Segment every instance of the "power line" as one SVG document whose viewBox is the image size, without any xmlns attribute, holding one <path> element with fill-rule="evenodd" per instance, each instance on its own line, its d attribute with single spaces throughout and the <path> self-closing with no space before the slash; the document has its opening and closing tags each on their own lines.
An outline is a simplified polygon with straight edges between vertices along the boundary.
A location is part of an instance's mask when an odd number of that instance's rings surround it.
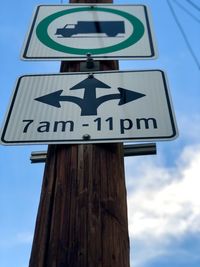
<svg viewBox="0 0 200 267">
<path fill-rule="evenodd" d="M 183 10 L 197 22 L 200 23 L 200 19 L 199 19 L 196 17 L 189 11 L 181 4 L 176 0 L 174 0 L 175 4 L 177 5 Z"/>
<path fill-rule="evenodd" d="M 200 69 L 200 62 L 199 62 L 197 57 L 196 56 L 194 51 L 193 50 L 193 49 L 190 44 L 186 34 L 184 31 L 182 26 L 178 19 L 178 18 L 172 5 L 170 1 L 171 0 L 167 0 L 168 5 L 172 15 L 182 35 L 189 51 L 195 62 L 198 68 Z"/>
<path fill-rule="evenodd" d="M 200 11 L 200 7 L 191 0 L 185 0 L 196 9 L 199 11 Z"/>
</svg>

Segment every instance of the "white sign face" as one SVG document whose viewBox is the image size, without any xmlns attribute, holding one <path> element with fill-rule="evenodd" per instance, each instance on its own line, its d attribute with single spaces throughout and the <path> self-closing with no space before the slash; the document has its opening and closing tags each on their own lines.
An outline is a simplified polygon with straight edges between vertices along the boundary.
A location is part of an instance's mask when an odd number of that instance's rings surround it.
<svg viewBox="0 0 200 267">
<path fill-rule="evenodd" d="M 93 4 L 87 5 L 76 5 L 42 5 L 37 7 L 35 14 L 22 51 L 22 59 L 29 60 L 33 59 L 52 60 L 78 60 L 86 58 L 87 53 L 90 53 L 94 59 L 102 60 L 109 59 L 129 58 L 142 59 L 155 58 L 156 54 L 153 34 L 147 7 L 142 5 L 97 5 Z"/>
<path fill-rule="evenodd" d="M 177 135 L 177 131 L 176 124 L 170 98 L 164 73 L 158 70 L 151 71 L 107 72 L 98 72 L 93 74 L 79 73 L 73 73 L 49 75 L 30 75 L 20 77 L 18 81 L 4 124 L 1 135 L 1 140 L 3 144 L 11 145 L 16 144 L 40 144 L 63 143 L 96 143 L 134 141 L 165 140 L 174 139 Z"/>
</svg>

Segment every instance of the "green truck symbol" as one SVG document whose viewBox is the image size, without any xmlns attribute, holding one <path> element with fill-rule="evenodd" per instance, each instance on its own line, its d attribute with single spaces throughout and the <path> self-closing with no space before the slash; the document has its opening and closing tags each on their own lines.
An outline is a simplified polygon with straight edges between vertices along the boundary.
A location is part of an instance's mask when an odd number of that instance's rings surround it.
<svg viewBox="0 0 200 267">
<path fill-rule="evenodd" d="M 118 35 L 118 34 L 122 34 L 126 32 L 125 31 L 124 21 L 78 21 L 77 24 L 67 24 L 62 28 L 58 28 L 55 34 L 64 37 L 70 37 L 74 35 L 83 34 L 105 34 L 109 37 L 114 37 Z"/>
</svg>

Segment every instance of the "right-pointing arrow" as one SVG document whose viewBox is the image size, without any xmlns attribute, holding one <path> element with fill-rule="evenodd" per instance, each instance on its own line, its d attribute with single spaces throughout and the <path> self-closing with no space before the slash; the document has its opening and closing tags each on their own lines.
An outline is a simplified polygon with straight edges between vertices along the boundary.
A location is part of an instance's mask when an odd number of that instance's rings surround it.
<svg viewBox="0 0 200 267">
<path fill-rule="evenodd" d="M 118 104 L 118 105 L 122 105 L 135 100 L 142 97 L 147 96 L 144 94 L 129 90 L 119 87 L 118 89 L 120 93 L 120 100 Z"/>
</svg>

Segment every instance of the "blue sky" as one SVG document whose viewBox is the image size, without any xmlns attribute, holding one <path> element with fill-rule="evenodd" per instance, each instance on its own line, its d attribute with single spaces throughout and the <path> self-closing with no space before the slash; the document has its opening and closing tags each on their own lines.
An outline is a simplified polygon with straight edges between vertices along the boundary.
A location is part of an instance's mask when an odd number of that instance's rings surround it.
<svg viewBox="0 0 200 267">
<path fill-rule="evenodd" d="M 132 157 L 125 159 L 126 173 L 126 180 L 128 196 L 129 230 L 131 245 L 131 267 L 195 267 L 200 266 L 200 202 L 199 189 L 200 143 L 199 139 L 200 131 L 200 70 L 198 66 L 200 59 L 200 20 L 200 0 L 189 1 L 185 0 L 170 1 L 192 50 L 192 55 L 173 17 L 166 0 L 124 1 L 116 0 L 115 3 L 144 4 L 148 5 L 151 11 L 159 55 L 157 60 L 120 61 L 120 69 L 124 70 L 163 69 L 167 74 L 179 130 L 179 137 L 175 141 L 157 142 L 157 156 Z M 14 146 L 8 147 L 0 146 L 0 267 L 24 267 L 28 265 L 36 216 L 40 193 L 44 164 L 31 165 L 29 158 L 32 151 L 44 150 L 47 146 Z M 31 1 L 19 0 L 12 3 L 4 1 L 0 11 L 0 46 L 1 50 L 0 79 L 1 83 L 0 100 L 0 122 L 2 123 L 17 77 L 24 74 L 55 73 L 59 71 L 60 62 L 22 62 L 19 57 L 25 35 L 27 31 L 36 4 L 59 4 L 61 1 Z"/>
</svg>

